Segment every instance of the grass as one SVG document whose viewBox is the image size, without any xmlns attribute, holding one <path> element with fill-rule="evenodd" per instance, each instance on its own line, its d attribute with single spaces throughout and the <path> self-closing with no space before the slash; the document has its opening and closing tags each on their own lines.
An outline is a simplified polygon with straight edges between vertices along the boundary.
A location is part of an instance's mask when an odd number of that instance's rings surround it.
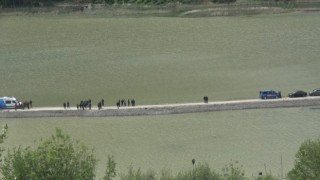
<svg viewBox="0 0 320 180">
<path fill-rule="evenodd" d="M 180 171 L 192 168 L 191 159 L 195 158 L 197 162 L 206 162 L 214 169 L 219 171 L 231 160 L 240 162 L 243 166 L 247 177 L 257 176 L 260 171 L 265 172 L 264 163 L 268 171 L 277 177 L 280 173 L 280 160 L 282 155 L 284 173 L 288 172 L 293 166 L 294 156 L 300 145 L 305 139 L 319 137 L 320 133 L 319 109 L 301 108 L 288 108 L 286 109 L 275 109 L 253 110 L 184 114 L 176 115 L 131 117 L 82 118 L 55 118 L 15 119 L 1 119 L 0 124 L 8 123 L 9 129 L 9 134 L 4 146 L 10 148 L 20 146 L 34 145 L 33 140 L 47 137 L 54 133 L 54 129 L 58 127 L 75 139 L 82 141 L 88 146 L 94 148 L 99 161 L 97 169 L 97 177 L 102 177 L 106 166 L 108 153 L 114 155 L 118 168 L 118 173 L 124 173 L 130 165 L 147 170 L 151 168 L 159 173 L 162 168 L 170 169 L 174 174 Z"/>
<path fill-rule="evenodd" d="M 45 16 L 1 16 L 0 41 L 0 96 L 13 95 L 22 100 L 32 99 L 36 106 L 61 106 L 63 102 L 70 101 L 73 106 L 82 99 L 91 98 L 95 103 L 103 97 L 108 105 L 114 105 L 119 98 L 135 98 L 138 104 L 156 104 L 182 102 L 194 102 L 201 101 L 204 95 L 209 96 L 209 100 L 221 100 L 257 98 L 257 92 L 261 89 L 270 88 L 281 91 L 285 94 L 296 89 L 308 90 L 319 87 L 319 70 L 320 22 L 319 13 L 294 13 L 290 14 L 251 16 L 203 18 L 167 18 L 163 17 L 133 18 L 108 18 L 77 15 Z"/>
</svg>

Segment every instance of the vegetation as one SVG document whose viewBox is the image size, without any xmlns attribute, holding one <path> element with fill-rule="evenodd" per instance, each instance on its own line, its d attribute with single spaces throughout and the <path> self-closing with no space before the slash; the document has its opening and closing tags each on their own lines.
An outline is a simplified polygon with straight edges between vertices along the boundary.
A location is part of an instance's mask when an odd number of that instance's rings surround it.
<svg viewBox="0 0 320 180">
<path fill-rule="evenodd" d="M 0 144 L 3 144 L 5 139 L 7 138 L 8 126 L 9 125 L 5 124 L 2 129 L 0 136 Z M 2 161 L 1 156 L 2 158 L 2 154 L 5 150 L 5 148 L 0 146 L 0 162 Z"/>
<path fill-rule="evenodd" d="M 4 180 L 21 179 L 76 179 L 83 180 L 95 178 L 95 165 L 97 161 L 94 157 L 93 152 L 89 152 L 88 148 L 84 145 L 80 145 L 78 141 L 73 142 L 68 135 L 64 135 L 60 129 L 56 129 L 56 134 L 46 141 L 41 140 L 38 147 L 33 150 L 29 147 L 24 149 L 21 148 L 15 149 L 6 156 L 3 163 L 0 168 Z M 222 173 L 218 173 L 212 170 L 208 164 L 195 163 L 195 159 L 192 159 L 192 170 L 182 171 L 175 176 L 171 175 L 170 170 L 163 170 L 159 176 L 151 169 L 143 173 L 140 169 L 134 170 L 132 165 L 126 174 L 120 174 L 120 180 L 209 180 L 247 180 L 241 165 L 240 167 L 237 161 L 232 161 L 222 169 Z M 288 174 L 289 180 L 318 179 L 320 174 L 319 170 L 320 154 L 320 138 L 313 141 L 309 139 L 302 143 L 296 156 L 297 158 L 294 168 Z M 113 156 L 108 156 L 107 167 L 105 175 L 102 180 L 113 180 L 116 176 L 116 164 Z M 269 174 L 265 176 L 254 177 L 255 180 L 278 180 L 280 179 Z M 4 134 L 8 128 L 6 124 Z"/>
<path fill-rule="evenodd" d="M 283 179 L 279 178 L 273 176 L 269 174 L 265 176 L 260 176 L 255 178 L 255 180 L 281 180 Z"/>
<path fill-rule="evenodd" d="M 7 155 L 4 159 L 3 164 L 0 168 L 4 180 L 21 179 L 71 179 L 87 180 L 94 179 L 95 175 L 95 166 L 97 161 L 92 151 L 85 146 L 76 141 L 72 141 L 69 136 L 63 134 L 60 129 L 56 129 L 56 134 L 46 141 L 40 141 L 37 147 L 33 150 L 31 147 L 14 149 L 13 152 L 9 151 Z"/>
<path fill-rule="evenodd" d="M 107 167 L 105 175 L 103 178 L 103 180 L 112 180 L 115 176 L 116 178 L 116 164 L 113 156 L 108 156 Z"/>
<path fill-rule="evenodd" d="M 320 138 L 313 140 L 309 139 L 302 143 L 296 155 L 296 158 L 294 167 L 288 174 L 289 179 L 292 180 L 302 180 L 309 179 L 311 180 L 316 179 L 320 179 Z"/>
<path fill-rule="evenodd" d="M 277 175 L 280 167 L 280 157 L 282 153 L 284 174 L 293 167 L 295 154 L 304 140 L 319 135 L 319 109 L 314 110 L 307 108 L 286 108 L 282 109 L 272 109 L 201 113 L 155 116 L 113 117 L 89 118 L 82 117 L 62 118 L 37 118 L 3 119 L 2 122 L 8 124 L 10 131 L 9 135 L 3 146 L 12 149 L 18 145 L 25 146 L 34 146 L 33 140 L 51 136 L 57 126 L 72 137 L 79 140 L 95 150 L 95 154 L 98 161 L 96 168 L 96 177 L 103 178 L 106 174 L 106 169 L 108 158 L 107 154 L 112 154 L 116 161 L 117 178 L 121 173 L 126 172 L 131 164 L 137 170 L 138 166 L 144 172 L 149 169 L 156 170 L 158 178 L 161 174 L 160 169 L 168 169 L 174 177 L 178 173 L 192 168 L 191 159 L 195 158 L 199 162 L 205 162 L 216 172 L 220 172 L 225 166 L 229 159 L 236 159 L 243 165 L 246 176 L 257 175 L 261 171 L 265 176 L 265 162 L 267 171 Z"/>
<path fill-rule="evenodd" d="M 230 164 L 230 167 L 226 167 L 226 172 L 223 174 L 216 173 L 215 171 L 211 170 L 208 164 L 197 164 L 192 170 L 181 172 L 174 176 L 169 173 L 169 171 L 162 171 L 160 177 L 157 177 L 156 173 L 152 170 L 149 170 L 144 173 L 139 169 L 135 171 L 131 166 L 129 169 L 127 173 L 127 174 L 122 175 L 120 179 L 123 180 L 158 180 L 156 179 L 163 180 L 242 180 L 246 179 L 244 175 L 240 169 L 232 167 L 234 166 Z"/>
<path fill-rule="evenodd" d="M 174 3 L 195 4 L 200 4 L 208 1 L 204 0 L 0 0 L 0 5 L 1 5 L 5 7 L 31 7 L 48 6 L 52 6 L 56 3 L 72 3 L 77 4 L 96 3 L 105 3 L 110 5 L 117 4 L 161 4 Z M 236 1 L 237 0 L 211 0 L 212 2 L 217 3 L 232 3 Z"/>
</svg>

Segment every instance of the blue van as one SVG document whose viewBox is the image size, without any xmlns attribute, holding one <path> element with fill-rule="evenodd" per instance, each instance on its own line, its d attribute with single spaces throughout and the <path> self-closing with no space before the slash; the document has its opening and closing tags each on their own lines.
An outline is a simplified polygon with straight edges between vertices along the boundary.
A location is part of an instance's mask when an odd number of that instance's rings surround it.
<svg viewBox="0 0 320 180">
<path fill-rule="evenodd" d="M 268 90 L 261 90 L 259 93 L 259 98 L 262 99 L 273 99 L 282 98 L 281 93 L 280 91 Z"/>
<path fill-rule="evenodd" d="M 16 105 L 18 106 L 22 105 L 21 104 L 16 98 L 12 96 L 13 97 L 8 97 L 4 96 L 6 97 L 0 97 L 0 109 L 14 109 Z"/>
</svg>

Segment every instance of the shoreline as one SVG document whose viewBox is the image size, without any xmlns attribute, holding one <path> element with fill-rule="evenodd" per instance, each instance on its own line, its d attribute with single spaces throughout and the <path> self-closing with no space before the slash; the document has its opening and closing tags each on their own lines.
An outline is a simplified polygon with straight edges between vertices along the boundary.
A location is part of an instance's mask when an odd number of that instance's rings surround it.
<svg viewBox="0 0 320 180">
<path fill-rule="evenodd" d="M 97 117 L 120 116 L 137 116 L 160 115 L 175 114 L 196 113 L 200 112 L 221 111 L 253 109 L 276 108 L 298 107 L 313 106 L 320 106 L 320 97 L 305 97 L 303 98 L 292 98 L 272 99 L 268 100 L 254 99 L 231 101 L 224 101 L 204 103 L 205 102 L 199 103 L 171 104 L 157 105 L 143 105 L 132 107 L 121 107 L 118 109 L 114 106 L 110 106 L 104 107 L 99 111 L 96 106 L 90 110 L 78 110 L 74 107 L 69 109 L 65 109 L 62 107 L 38 107 L 29 109 L 21 110 L 17 110 L 12 109 L 8 110 L 0 110 L 0 118 L 23 118 L 46 117 Z"/>
</svg>

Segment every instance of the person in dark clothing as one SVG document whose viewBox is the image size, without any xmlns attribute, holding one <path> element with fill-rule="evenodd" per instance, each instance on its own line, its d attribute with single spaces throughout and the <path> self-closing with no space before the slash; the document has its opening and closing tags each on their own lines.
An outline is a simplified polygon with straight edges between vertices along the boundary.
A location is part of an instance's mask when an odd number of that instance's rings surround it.
<svg viewBox="0 0 320 180">
<path fill-rule="evenodd" d="M 130 106 L 130 100 L 129 99 L 127 100 L 128 106 Z"/>
<path fill-rule="evenodd" d="M 89 110 L 91 110 L 91 103 L 89 103 L 89 104 L 88 107 L 89 105 Z"/>
<path fill-rule="evenodd" d="M 208 97 L 206 96 L 203 97 L 205 103 L 208 103 Z"/>
<path fill-rule="evenodd" d="M 101 103 L 103 107 L 104 105 L 104 99 L 102 97 Z"/>
<path fill-rule="evenodd" d="M 98 104 L 98 110 L 100 110 L 102 105 L 102 103 L 100 101 Z"/>
<path fill-rule="evenodd" d="M 32 100 L 29 101 L 30 107 L 31 109 L 32 107 Z"/>
<path fill-rule="evenodd" d="M 79 106 L 80 110 L 83 106 L 83 101 L 81 101 Z"/>
<path fill-rule="evenodd" d="M 131 105 L 134 106 L 135 106 L 135 100 L 133 98 L 131 101 Z"/>
<path fill-rule="evenodd" d="M 116 104 L 118 109 L 119 109 L 120 105 L 120 99 Z"/>
<path fill-rule="evenodd" d="M 66 103 L 64 101 L 63 106 L 65 110 L 66 108 Z"/>
<path fill-rule="evenodd" d="M 77 104 L 77 110 L 79 110 L 79 104 Z"/>
<path fill-rule="evenodd" d="M 69 110 L 70 106 L 70 103 L 68 101 L 67 103 L 67 107 Z"/>
</svg>

